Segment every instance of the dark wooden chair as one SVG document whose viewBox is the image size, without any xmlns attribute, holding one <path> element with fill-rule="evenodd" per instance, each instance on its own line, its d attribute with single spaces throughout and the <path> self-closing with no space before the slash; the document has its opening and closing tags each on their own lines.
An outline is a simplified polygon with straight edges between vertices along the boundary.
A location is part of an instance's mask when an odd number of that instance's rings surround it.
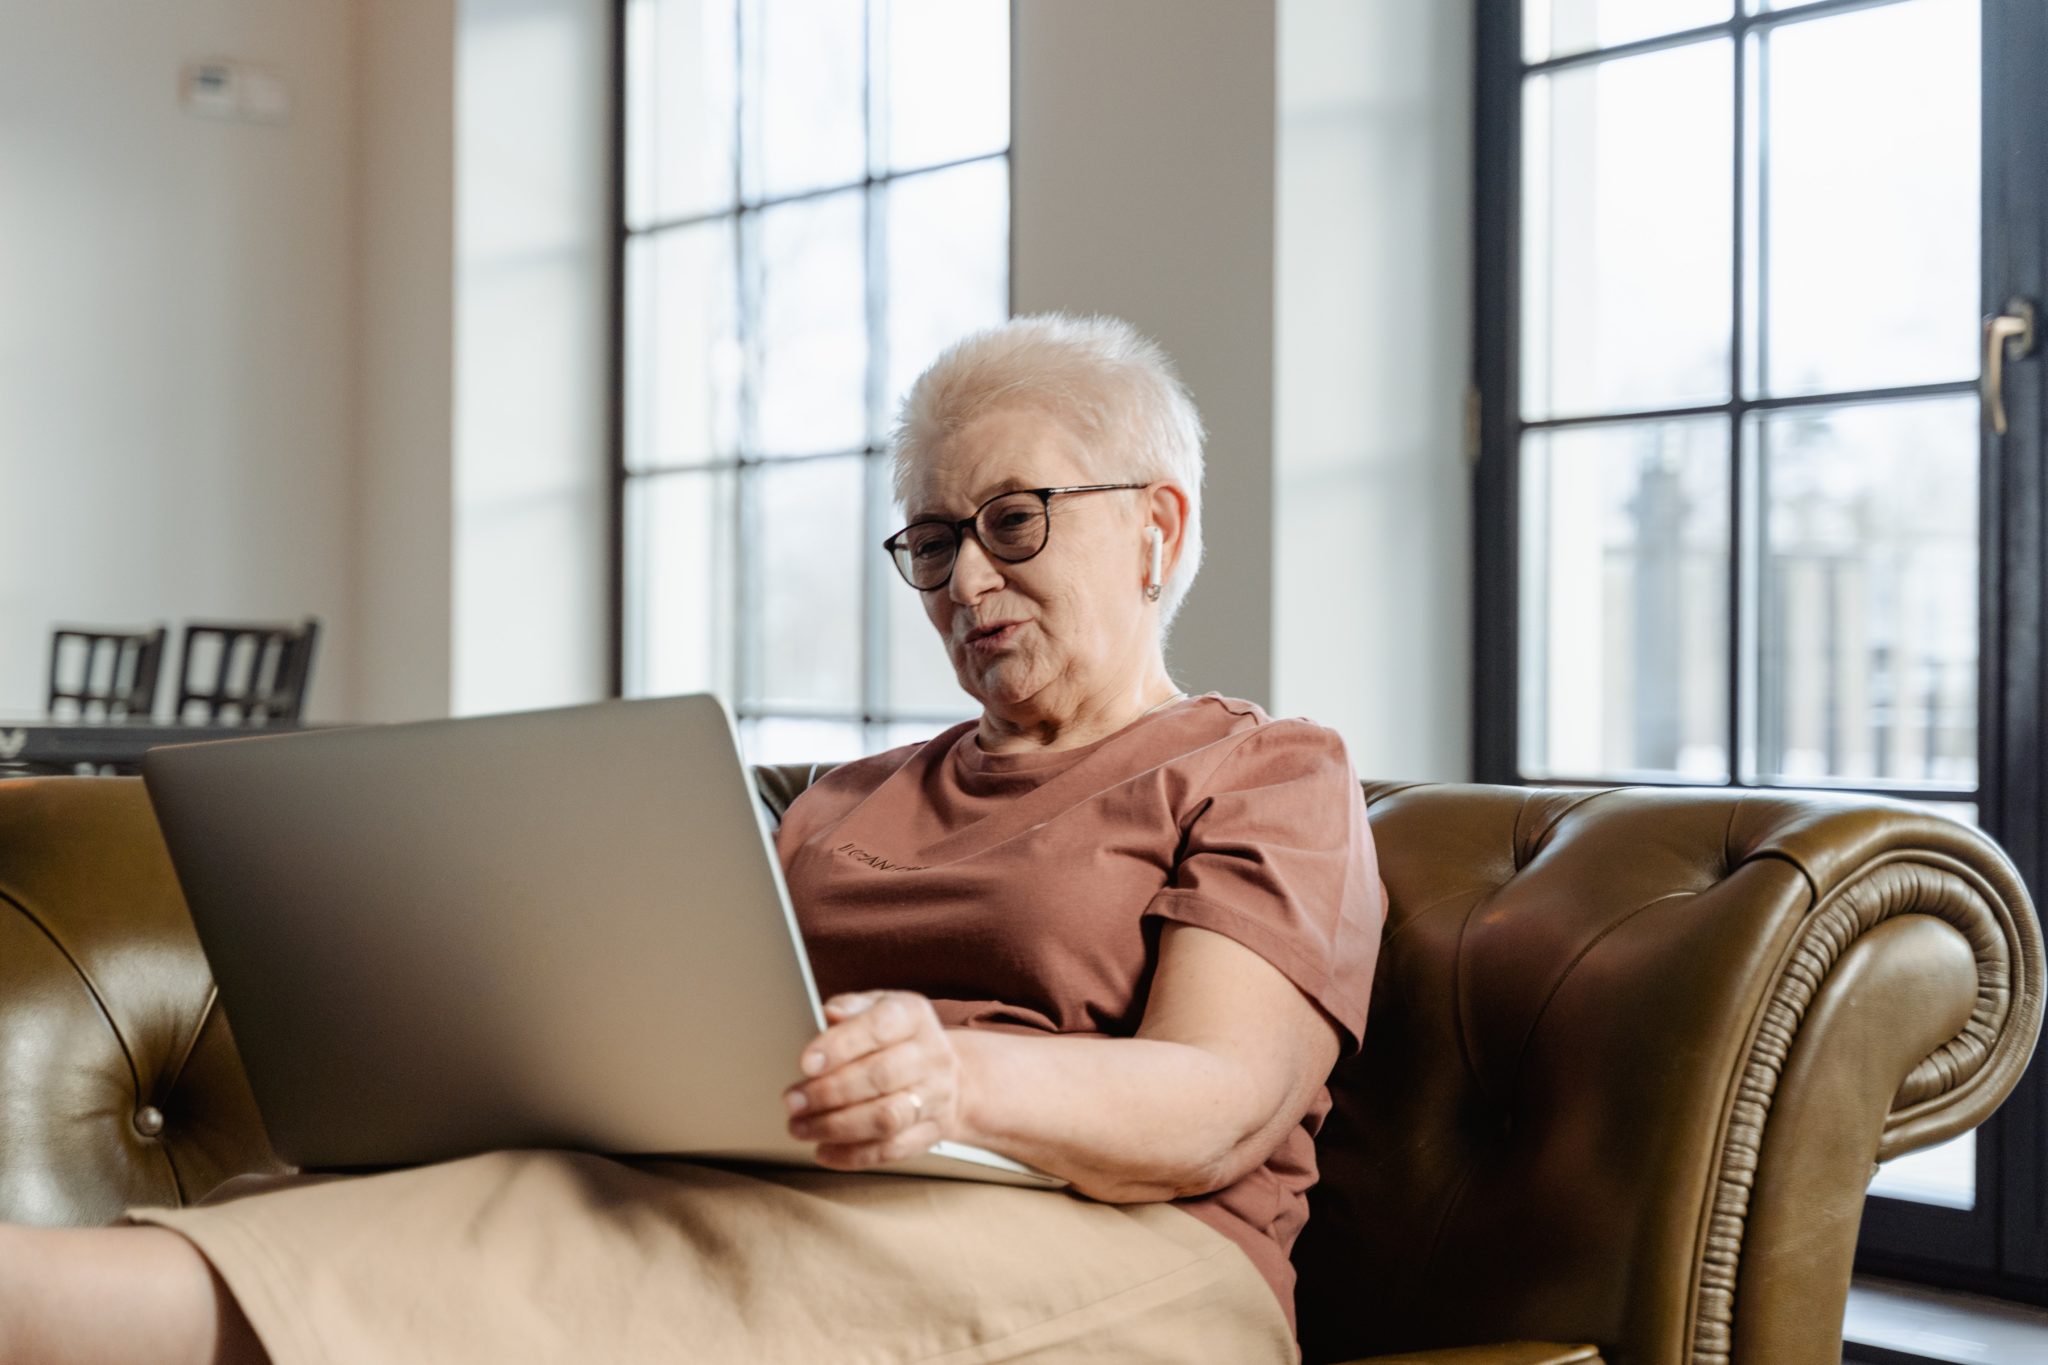
<svg viewBox="0 0 2048 1365">
<path fill-rule="evenodd" d="M 277 721 L 298 722 L 309 690 L 313 657 L 321 623 L 310 617 L 299 624 L 227 623 L 188 623 L 184 630 L 175 718 L 178 723 L 231 723 L 259 725 Z"/>
<path fill-rule="evenodd" d="M 146 719 L 153 714 L 167 630 L 160 625 L 150 631 L 128 632 L 82 627 L 57 627 L 52 636 L 47 709 L 52 719 Z"/>
</svg>

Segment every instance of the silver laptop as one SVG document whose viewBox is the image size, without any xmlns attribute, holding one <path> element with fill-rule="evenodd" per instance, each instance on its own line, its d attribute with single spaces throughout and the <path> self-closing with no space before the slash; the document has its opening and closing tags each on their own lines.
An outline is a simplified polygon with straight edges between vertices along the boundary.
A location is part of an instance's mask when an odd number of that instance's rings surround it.
<svg viewBox="0 0 2048 1365">
<path fill-rule="evenodd" d="M 699 695 L 477 718 L 329 730 L 156 748 L 145 755 L 142 772 L 275 1151 L 286 1161 L 314 1171 L 419 1164 L 492 1149 L 541 1147 L 815 1166 L 812 1147 L 787 1136 L 782 1098 L 803 1046 L 822 1029 L 822 1013 L 766 821 L 721 702 Z M 1065 1182 L 979 1148 L 949 1143 L 883 1171 L 1052 1187 Z"/>
</svg>

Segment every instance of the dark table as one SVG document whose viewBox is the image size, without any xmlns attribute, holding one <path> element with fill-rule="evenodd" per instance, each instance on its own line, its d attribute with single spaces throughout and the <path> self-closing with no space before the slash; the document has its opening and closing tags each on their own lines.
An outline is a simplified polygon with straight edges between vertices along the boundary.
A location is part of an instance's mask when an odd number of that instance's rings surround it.
<svg viewBox="0 0 2048 1365">
<path fill-rule="evenodd" d="M 136 771 L 145 750 L 158 746 L 257 735 L 287 733 L 327 727 L 281 722 L 258 726 L 230 724 L 173 724 L 150 720 L 90 720 L 10 719 L 0 715 L 0 777 L 32 772 L 73 771 L 83 766 L 95 770 Z"/>
</svg>

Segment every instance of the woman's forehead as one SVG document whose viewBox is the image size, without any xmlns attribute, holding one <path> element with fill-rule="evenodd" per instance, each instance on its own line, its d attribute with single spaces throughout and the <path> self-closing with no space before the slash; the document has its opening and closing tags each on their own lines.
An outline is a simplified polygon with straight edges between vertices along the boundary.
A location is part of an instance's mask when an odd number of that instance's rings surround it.
<svg viewBox="0 0 2048 1365">
<path fill-rule="evenodd" d="M 906 510 L 912 515 L 965 515 L 988 498 L 1012 489 L 1069 485 L 1095 481 L 1083 446 L 1066 425 L 1052 416 L 1025 409 L 1001 409 L 979 417 L 931 448 L 909 480 Z"/>
</svg>

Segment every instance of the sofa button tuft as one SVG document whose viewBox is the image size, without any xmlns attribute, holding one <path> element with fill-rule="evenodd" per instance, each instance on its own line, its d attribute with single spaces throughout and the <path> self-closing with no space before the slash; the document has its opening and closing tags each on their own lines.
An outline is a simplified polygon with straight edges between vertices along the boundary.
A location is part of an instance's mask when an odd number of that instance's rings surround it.
<svg viewBox="0 0 2048 1365">
<path fill-rule="evenodd" d="M 153 1138 L 158 1136 L 163 1132 L 165 1125 L 164 1114 L 155 1106 L 144 1106 L 134 1116 L 134 1126 L 143 1136 Z"/>
</svg>

